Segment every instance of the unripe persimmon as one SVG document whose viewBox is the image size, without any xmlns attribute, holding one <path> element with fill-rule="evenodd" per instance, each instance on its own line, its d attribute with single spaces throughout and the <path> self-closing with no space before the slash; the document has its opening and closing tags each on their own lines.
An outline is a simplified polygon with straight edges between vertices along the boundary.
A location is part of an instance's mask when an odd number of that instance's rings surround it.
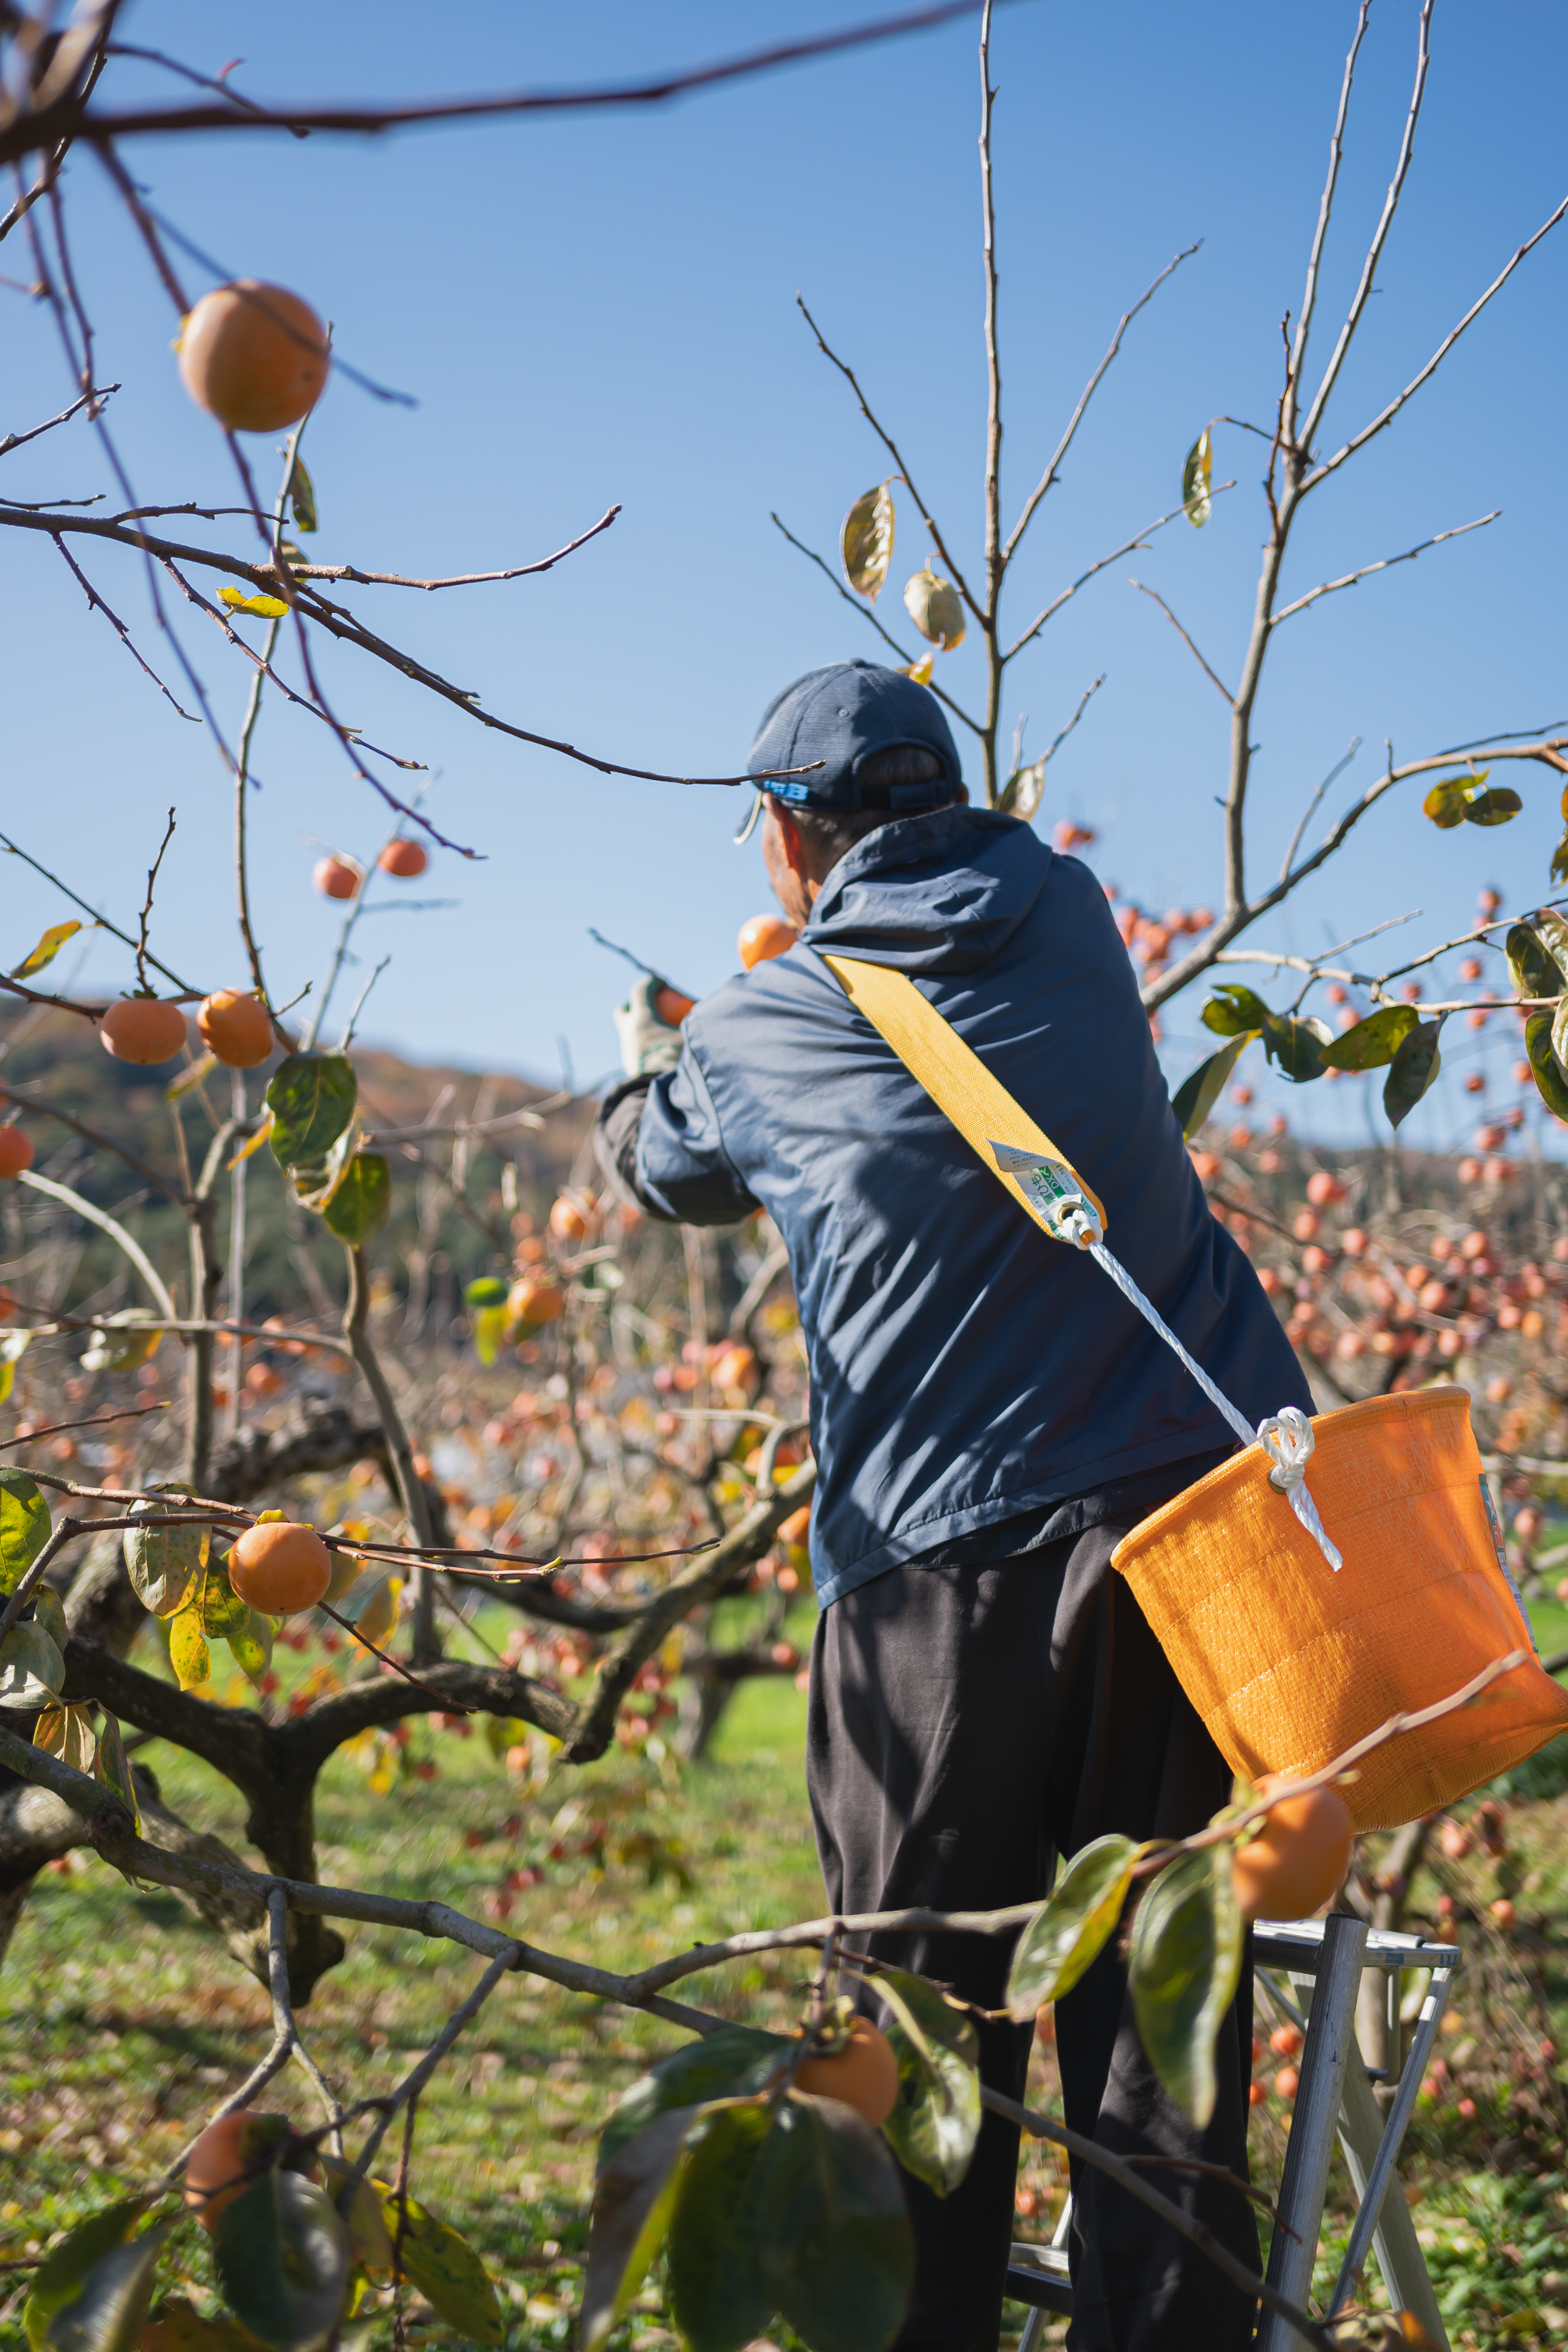
<svg viewBox="0 0 1568 2352">
<path fill-rule="evenodd" d="M 324 1598 L 331 1579 L 331 1554 L 314 1528 L 305 1524 L 266 1519 L 244 1531 L 235 1544 L 228 1559 L 229 1580 L 234 1592 L 254 1609 L 267 1615 L 286 1616 L 310 1609 Z"/>
<path fill-rule="evenodd" d="M 414 878 L 426 872 L 428 863 L 427 853 L 419 843 L 399 836 L 389 842 L 381 853 L 378 863 L 384 872 L 399 878 Z"/>
<path fill-rule="evenodd" d="M 292 2126 L 286 2116 L 239 2108 L 209 2124 L 194 2145 L 184 2172 L 184 2200 L 206 2231 L 213 2231 L 222 2212 L 240 2196 L 292 2136 Z M 282 2159 L 289 2169 L 303 2171 L 310 2179 L 320 2180 L 320 2173 L 307 2148 L 300 2147 L 297 2160 Z"/>
<path fill-rule="evenodd" d="M 900 2094 L 897 2059 L 886 2036 L 868 2021 L 857 2017 L 852 2023 L 847 2043 L 838 2053 L 806 2058 L 795 2075 L 795 2088 L 815 2095 L 836 2099 L 854 2108 L 872 2128 L 880 2126 L 891 2113 Z"/>
<path fill-rule="evenodd" d="M 363 880 L 363 871 L 357 864 L 332 854 L 320 859 L 313 870 L 312 880 L 317 891 L 331 898 L 341 900 L 352 899 L 358 894 Z"/>
<path fill-rule="evenodd" d="M 540 1325 L 558 1319 L 564 1310 L 566 1297 L 558 1286 L 545 1279 L 531 1277 L 520 1280 L 511 1286 L 507 1302 L 510 1314 L 516 1322 Z"/>
<path fill-rule="evenodd" d="M 273 1022 L 266 1007 L 256 994 L 234 990 L 219 990 L 204 1000 L 197 1012 L 197 1025 L 204 1044 L 222 1065 L 247 1070 L 266 1061 L 274 1047 Z"/>
<path fill-rule="evenodd" d="M 16 1126 L 0 1126 L 0 1179 L 14 1179 L 32 1165 L 34 1148 L 29 1139 Z"/>
<path fill-rule="evenodd" d="M 101 1044 L 116 1058 L 139 1066 L 152 1066 L 170 1061 L 185 1047 L 187 1034 L 185 1014 L 180 1006 L 154 998 L 132 997 L 122 999 L 109 1007 L 98 1029 Z"/>
<path fill-rule="evenodd" d="M 784 954 L 797 942 L 798 934 L 795 928 L 779 916 L 759 915 L 750 919 L 742 926 L 737 941 L 738 951 L 743 967 L 749 971 L 759 962 Z"/>
<path fill-rule="evenodd" d="M 294 425 L 312 408 L 324 387 L 331 361 L 326 331 L 315 311 L 298 296 L 279 286 L 245 278 L 202 296 L 184 322 L 178 347 L 181 375 L 191 396 L 230 431 L 269 432 Z"/>
<path fill-rule="evenodd" d="M 1287 1920 L 1310 1916 L 1331 1898 L 1342 1882 L 1349 1866 L 1353 1832 L 1352 1820 L 1342 1796 L 1330 1788 L 1285 1798 L 1269 1811 L 1256 1837 L 1241 1846 L 1234 1856 L 1234 1887 L 1243 1918 Z M 1258 1783 L 1258 1797 L 1266 1799 L 1279 1776 L 1270 1776 Z"/>
<path fill-rule="evenodd" d="M 667 984 L 661 984 L 652 992 L 652 1008 L 659 1021 L 673 1028 L 680 1026 L 693 1007 L 696 1001 Z"/>
</svg>

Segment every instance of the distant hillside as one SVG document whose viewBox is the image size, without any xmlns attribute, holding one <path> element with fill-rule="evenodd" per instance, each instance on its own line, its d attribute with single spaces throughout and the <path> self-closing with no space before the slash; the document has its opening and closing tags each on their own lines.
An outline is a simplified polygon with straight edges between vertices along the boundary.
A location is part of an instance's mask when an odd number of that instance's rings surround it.
<svg viewBox="0 0 1568 2352">
<path fill-rule="evenodd" d="M 433 1327 L 456 1308 L 460 1284 L 475 1273 L 499 1270 L 511 1213 L 502 1192 L 505 1167 L 512 1165 L 519 1206 L 541 1218 L 578 1159 L 591 1125 L 592 1105 L 575 1103 L 550 1114 L 540 1128 L 507 1126 L 458 1156 L 463 1206 L 453 1201 L 453 1138 L 436 1133 L 426 1146 L 386 1144 L 394 1172 L 395 1213 L 373 1254 L 396 1288 L 407 1287 L 412 1265 L 429 1289 Z M 192 1170 L 200 1171 L 216 1128 L 230 1108 L 230 1074 L 220 1071 L 174 1106 L 166 1096 L 176 1068 L 146 1071 L 114 1061 L 86 1020 L 27 1008 L 0 1013 L 0 1086 L 21 1099 L 46 1102 L 130 1151 L 152 1172 L 181 1183 L 180 1135 Z M 0 1261 L 16 1297 L 55 1310 L 140 1304 L 115 1245 L 31 1187 L 7 1186 L 0 1220 Z M 296 1311 L 311 1297 L 342 1297 L 340 1245 L 294 1200 L 265 1147 L 247 1161 L 247 1316 Z M 542 1090 L 512 1076 L 411 1064 L 384 1050 L 354 1051 L 363 1125 L 388 1133 L 429 1123 L 437 1131 L 468 1120 L 489 1121 L 548 1098 Z M 127 1224 L 168 1282 L 184 1274 L 186 1252 L 184 1219 L 131 1169 L 60 1122 L 24 1108 L 21 1121 L 35 1145 L 37 1171 L 68 1185 Z M 259 1104 L 272 1064 L 247 1075 L 247 1102 Z M 227 1241 L 229 1176 L 220 1172 L 218 1233 Z"/>
</svg>

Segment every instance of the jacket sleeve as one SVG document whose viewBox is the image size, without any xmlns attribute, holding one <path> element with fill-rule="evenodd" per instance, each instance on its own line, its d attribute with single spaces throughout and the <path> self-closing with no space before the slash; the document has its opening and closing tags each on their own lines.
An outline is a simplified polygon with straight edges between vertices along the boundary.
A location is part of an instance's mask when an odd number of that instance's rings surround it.
<svg viewBox="0 0 1568 2352">
<path fill-rule="evenodd" d="M 760 1206 L 730 1159 L 706 1079 L 689 1049 L 673 1071 L 626 1080 L 605 1099 L 595 1128 L 595 1145 L 599 1165 L 613 1190 L 658 1219 L 697 1225 L 733 1223 Z"/>
</svg>

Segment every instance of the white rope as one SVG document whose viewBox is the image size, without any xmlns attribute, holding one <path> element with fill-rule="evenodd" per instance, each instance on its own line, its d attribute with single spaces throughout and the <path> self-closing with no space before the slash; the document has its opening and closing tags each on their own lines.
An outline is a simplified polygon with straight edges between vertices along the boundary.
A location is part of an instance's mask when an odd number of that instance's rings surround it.
<svg viewBox="0 0 1568 2352">
<path fill-rule="evenodd" d="M 1254 1428 L 1198 1363 L 1103 1242 L 1101 1223 L 1090 1202 L 1081 1198 L 1056 1202 L 1053 1221 L 1061 1238 L 1089 1252 L 1134 1308 L 1163 1339 L 1245 1445 L 1259 1444 L 1271 1463 L 1270 1484 L 1286 1496 L 1301 1526 L 1319 1546 L 1331 1569 L 1337 1572 L 1342 1565 L 1342 1555 L 1329 1538 L 1305 1481 L 1306 1467 L 1316 1441 L 1307 1415 L 1298 1407 L 1287 1406 Z"/>
</svg>

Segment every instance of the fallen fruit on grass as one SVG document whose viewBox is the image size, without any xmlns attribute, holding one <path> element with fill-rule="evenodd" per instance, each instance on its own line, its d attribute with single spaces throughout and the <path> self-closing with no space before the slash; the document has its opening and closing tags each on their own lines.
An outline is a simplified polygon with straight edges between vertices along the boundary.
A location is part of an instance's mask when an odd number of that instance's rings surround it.
<svg viewBox="0 0 1568 2352">
<path fill-rule="evenodd" d="M 186 1045 L 186 1018 L 182 1007 L 155 998 L 130 997 L 110 1005 L 99 1027 L 100 1042 L 114 1057 L 141 1066 L 161 1064 L 174 1058 Z"/>
<path fill-rule="evenodd" d="M 184 322 L 178 347 L 181 375 L 191 396 L 230 431 L 268 432 L 295 424 L 312 408 L 324 387 L 331 362 L 326 331 L 313 309 L 288 289 L 246 278 L 210 291 L 200 299 Z"/>
<path fill-rule="evenodd" d="M 738 938 L 738 951 L 743 967 L 749 971 L 759 962 L 784 954 L 797 942 L 798 934 L 793 926 L 779 917 L 766 914 L 752 917 L 742 924 Z"/>
<path fill-rule="evenodd" d="M 388 843 L 382 852 L 378 860 L 379 867 L 387 874 L 399 878 L 415 878 L 426 872 L 428 863 L 427 854 L 421 844 L 399 836 Z"/>
<path fill-rule="evenodd" d="M 271 1016 L 257 994 L 233 990 L 219 990 L 204 1000 L 197 1012 L 197 1025 L 204 1044 L 220 1063 L 234 1068 L 249 1069 L 267 1060 L 273 1048 L 274 1035 Z"/>
<path fill-rule="evenodd" d="M 559 1318 L 564 1310 L 565 1297 L 559 1286 L 546 1280 L 524 1279 L 514 1284 L 508 1296 L 507 1306 L 513 1321 L 533 1325 L 544 1324 Z"/>
<path fill-rule="evenodd" d="M 1255 1838 L 1239 1847 L 1234 1857 L 1234 1885 L 1238 1906 L 1245 1919 L 1296 1919 L 1312 1915 L 1336 1893 L 1349 1866 L 1353 1828 L 1348 1807 L 1335 1790 L 1323 1789 L 1287 1798 L 1271 1808 Z M 1277 1775 L 1258 1782 L 1258 1796 L 1267 1799 Z"/>
<path fill-rule="evenodd" d="M 898 2100 L 899 2082 L 897 2060 L 888 2038 L 868 2020 L 857 2018 L 851 2025 L 848 2042 L 841 2051 L 829 2055 L 809 2057 L 803 2062 L 795 2076 L 795 2087 L 808 2094 L 836 2099 L 854 2108 L 874 2128 L 883 2125 Z"/>
<path fill-rule="evenodd" d="M 0 1127 L 0 1179 L 14 1179 L 32 1165 L 35 1149 L 28 1138 L 16 1126 Z"/>
<path fill-rule="evenodd" d="M 274 1520 L 259 1522 L 239 1536 L 228 1558 L 229 1580 L 236 1594 L 254 1609 L 267 1615 L 286 1616 L 311 1608 L 326 1595 L 331 1578 L 331 1554 L 314 1528 L 305 1524 Z"/>
<path fill-rule="evenodd" d="M 283 2115 L 241 2108 L 209 2123 L 194 2145 L 184 2171 L 184 2201 L 210 2233 L 222 2212 L 275 2160 L 316 2180 L 320 2176 L 308 2147 L 300 2147 L 295 2161 L 278 2153 L 294 2136 L 291 2122 Z"/>
<path fill-rule="evenodd" d="M 679 1027 L 693 1007 L 695 1001 L 678 990 L 662 983 L 652 992 L 652 1007 L 658 1020 L 672 1027 Z"/>
<path fill-rule="evenodd" d="M 363 871 L 357 865 L 333 854 L 321 858 L 313 869 L 312 881 L 318 892 L 333 899 L 347 900 L 356 897 L 363 879 Z"/>
</svg>

